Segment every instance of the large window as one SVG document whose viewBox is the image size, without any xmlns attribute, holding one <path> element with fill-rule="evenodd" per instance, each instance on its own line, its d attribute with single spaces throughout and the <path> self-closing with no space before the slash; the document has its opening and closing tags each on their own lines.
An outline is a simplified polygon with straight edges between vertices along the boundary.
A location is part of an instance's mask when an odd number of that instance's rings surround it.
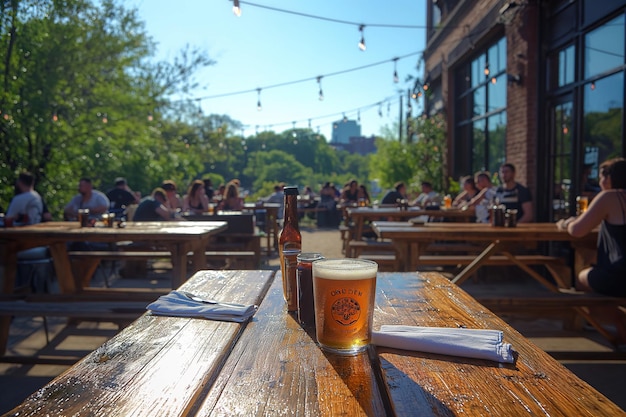
<svg viewBox="0 0 626 417">
<path fill-rule="evenodd" d="M 585 43 L 584 72 L 585 82 L 583 89 L 584 126 L 583 131 L 583 162 L 592 166 L 592 172 L 596 173 L 600 163 L 609 158 L 623 155 L 623 128 L 622 124 L 624 107 L 624 53 L 625 17 L 623 14 L 587 34 L 584 39 Z"/>
<path fill-rule="evenodd" d="M 507 82 L 506 67 L 506 39 L 502 37 L 456 71 L 458 96 L 457 103 L 457 113 L 455 145 L 455 159 L 459 161 L 457 169 L 464 171 L 455 174 L 467 174 L 481 170 L 496 172 L 505 159 L 506 101 Z"/>
</svg>

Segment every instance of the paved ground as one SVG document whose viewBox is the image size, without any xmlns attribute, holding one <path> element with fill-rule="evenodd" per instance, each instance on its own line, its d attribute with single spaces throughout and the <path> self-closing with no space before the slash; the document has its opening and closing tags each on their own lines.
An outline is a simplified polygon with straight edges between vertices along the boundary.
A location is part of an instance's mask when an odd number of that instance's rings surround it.
<svg viewBox="0 0 626 417">
<path fill-rule="evenodd" d="M 95 349 L 119 331 L 116 325 L 109 323 L 93 323 L 67 324 L 66 320 L 58 318 L 49 318 L 48 323 L 52 340 L 47 348 L 41 318 L 16 318 L 12 325 L 9 352 L 23 355 L 48 352 L 61 353 L 71 358 L 79 358 Z M 562 321 L 554 318 L 545 318 L 510 316 L 503 319 L 543 349 L 551 352 L 583 350 L 588 351 L 608 352 L 609 348 L 596 332 L 591 330 L 571 331 L 564 329 Z M 56 365 L 24 365 L 0 363 L 0 414 L 7 411 L 65 370 L 68 366 Z M 626 399 L 624 395 L 626 384 L 626 360 L 560 360 L 565 366 L 621 407 L 626 410 Z M 342 257 L 340 237 L 338 230 L 323 230 L 302 227 L 303 251 L 321 253 L 328 257 Z M 521 291 L 533 290 L 534 282 L 521 276 L 494 268 L 478 278 L 463 285 L 464 289 L 471 293 L 497 291 L 504 280 L 511 286 L 514 278 Z M 122 279 L 113 282 L 117 286 L 168 287 L 169 277 L 167 270 L 155 270 L 148 278 Z M 265 268 L 278 269 L 278 258 L 274 256 L 266 260 Z"/>
</svg>

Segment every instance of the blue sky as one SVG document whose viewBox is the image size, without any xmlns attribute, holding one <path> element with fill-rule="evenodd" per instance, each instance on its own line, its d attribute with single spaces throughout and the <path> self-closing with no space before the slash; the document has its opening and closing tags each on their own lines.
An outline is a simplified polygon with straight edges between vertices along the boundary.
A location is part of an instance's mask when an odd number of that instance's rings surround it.
<svg viewBox="0 0 626 417">
<path fill-rule="evenodd" d="M 288 1 L 284 0 L 255 0 L 251 3 L 295 12 L 366 25 L 364 31 L 366 51 L 360 51 L 357 46 L 360 36 L 358 26 L 327 21 L 267 9 L 241 3 L 242 15 L 237 18 L 232 12 L 232 2 L 227 0 L 180 0 L 174 3 L 161 0 L 134 0 L 124 3 L 129 7 L 136 7 L 148 33 L 158 45 L 156 60 L 172 60 L 186 44 L 205 50 L 216 63 L 196 75 L 200 87 L 188 97 L 207 99 L 198 100 L 204 113 L 226 114 L 244 124 L 246 136 L 265 130 L 283 131 L 294 126 L 304 128 L 309 126 L 330 138 L 333 121 L 340 120 L 344 113 L 350 119 L 357 120 L 359 108 L 363 136 L 379 135 L 382 126 L 391 126 L 399 117 L 399 97 L 402 91 L 406 108 L 406 93 L 413 81 L 404 81 L 408 75 L 418 76 L 417 62 L 425 45 L 425 0 L 397 0 L 393 2 L 353 0 Z M 423 28 L 393 28 L 368 26 L 368 24 L 411 25 Z M 393 83 L 394 58 L 414 54 L 396 61 L 400 83 Z M 319 101 L 316 77 L 321 75 L 324 100 Z M 330 74 L 379 63 L 383 64 L 334 76 Z M 309 78 L 313 80 L 274 88 L 263 88 Z M 257 111 L 257 88 L 262 88 L 260 98 L 263 110 Z M 247 90 L 251 93 L 232 95 L 227 94 Z M 215 98 L 206 97 L 224 94 L 229 96 Z"/>
</svg>

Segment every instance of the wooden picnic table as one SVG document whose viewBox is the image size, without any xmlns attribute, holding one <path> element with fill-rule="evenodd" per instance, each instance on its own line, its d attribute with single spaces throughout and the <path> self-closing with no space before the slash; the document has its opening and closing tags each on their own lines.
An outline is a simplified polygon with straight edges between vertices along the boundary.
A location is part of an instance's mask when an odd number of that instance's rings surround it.
<svg viewBox="0 0 626 417">
<path fill-rule="evenodd" d="M 420 257 L 424 255 L 429 245 L 436 241 L 457 242 L 475 242 L 484 245 L 481 253 L 464 269 L 454 278 L 453 282 L 461 284 L 489 260 L 492 255 L 500 254 L 506 256 L 513 265 L 517 265 L 552 291 L 557 292 L 557 287 L 548 281 L 539 274 L 517 259 L 520 255 L 515 252 L 515 246 L 522 246 L 526 243 L 549 242 L 560 241 L 569 242 L 575 250 L 576 261 L 575 268 L 579 270 L 582 265 L 588 265 L 589 253 L 595 253 L 595 247 L 597 239 L 597 230 L 584 237 L 576 238 L 565 231 L 560 229 L 553 223 L 531 223 L 519 224 L 515 227 L 494 227 L 488 224 L 474 223 L 437 223 L 420 225 L 374 222 L 372 228 L 379 237 L 391 240 L 396 250 L 400 270 L 407 271 L 416 271 L 420 265 Z M 557 274 L 554 277 L 561 288 L 568 288 L 572 285 Z"/>
<path fill-rule="evenodd" d="M 272 415 L 429 416 L 480 415 L 526 416 L 531 415 L 570 416 L 625 415 L 621 409 L 438 273 L 378 273 L 374 329 L 386 324 L 479 328 L 501 330 L 518 355 L 514 364 L 371 346 L 366 353 L 351 358 L 325 353 L 315 344 L 312 329 L 303 329 L 285 309 L 280 274 L 267 271 L 200 271 L 183 285 L 183 289 L 208 297 L 261 305 L 249 324 L 240 324 L 188 318 L 144 316 L 16 407 L 7 416 L 71 415 L 196 416 Z"/>
<path fill-rule="evenodd" d="M 283 206 L 279 203 L 275 203 L 260 202 L 256 203 L 245 203 L 244 206 L 245 210 L 256 212 L 257 210 L 265 210 L 265 230 L 267 242 L 266 247 L 268 256 L 274 251 L 278 252 L 278 237 L 279 233 L 278 216 L 279 209 Z"/>
<path fill-rule="evenodd" d="M 409 207 L 406 211 L 396 207 L 348 207 L 346 211 L 348 218 L 354 224 L 353 228 L 352 239 L 358 240 L 363 237 L 366 222 L 371 222 L 383 219 L 390 218 L 397 220 L 406 220 L 423 217 L 452 220 L 457 221 L 469 221 L 474 214 L 474 210 L 463 210 L 455 208 L 450 209 L 428 210 L 415 207 Z"/>
<path fill-rule="evenodd" d="M 193 272 L 207 267 L 204 253 L 210 237 L 226 228 L 226 222 L 129 222 L 124 228 L 110 227 L 80 227 L 79 222 L 49 222 L 35 225 L 0 229 L 0 242 L 4 248 L 4 279 L 2 294 L 13 294 L 17 269 L 17 252 L 35 247 L 47 246 L 51 254 L 61 294 L 73 294 L 85 291 L 91 277 L 100 261 L 96 258 L 81 262 L 82 276 L 77 276 L 68 255 L 68 243 L 73 242 L 106 242 L 111 243 L 127 241 L 155 244 L 167 248 L 170 254 L 173 267 L 172 274 L 172 288 L 178 288 L 187 278 L 187 265 L 190 252 Z M 4 352 L 8 336 L 10 317 L 2 317 L 0 321 L 0 352 Z"/>
</svg>

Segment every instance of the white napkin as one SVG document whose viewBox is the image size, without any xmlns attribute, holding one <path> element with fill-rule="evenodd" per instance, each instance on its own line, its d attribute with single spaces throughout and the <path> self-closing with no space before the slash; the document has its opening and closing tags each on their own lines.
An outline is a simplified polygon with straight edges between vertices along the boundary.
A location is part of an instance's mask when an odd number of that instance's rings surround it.
<svg viewBox="0 0 626 417">
<path fill-rule="evenodd" d="M 257 306 L 253 305 L 246 305 L 220 302 L 215 304 L 208 304 L 192 300 L 178 291 L 171 291 L 170 293 L 159 297 L 157 300 L 147 306 L 146 309 L 157 315 L 184 317 L 196 317 L 214 320 L 237 322 L 239 323 L 247 321 L 257 311 Z"/>
<path fill-rule="evenodd" d="M 485 359 L 499 362 L 514 363 L 513 350 L 511 344 L 503 342 L 503 332 L 495 330 L 455 328 L 421 327 L 397 325 L 382 325 L 380 331 L 372 331 L 372 344 L 393 348 L 472 358 Z"/>
</svg>

